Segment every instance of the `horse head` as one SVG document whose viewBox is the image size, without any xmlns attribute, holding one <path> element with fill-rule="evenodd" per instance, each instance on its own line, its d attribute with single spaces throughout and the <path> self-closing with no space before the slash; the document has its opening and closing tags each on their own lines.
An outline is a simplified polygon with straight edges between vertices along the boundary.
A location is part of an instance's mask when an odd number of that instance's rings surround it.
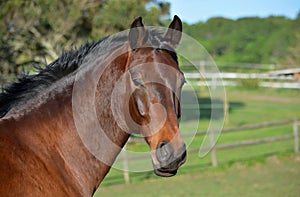
<svg viewBox="0 0 300 197">
<path fill-rule="evenodd" d="M 185 81 L 183 73 L 180 71 L 175 50 L 181 39 L 182 24 L 179 18 L 175 16 L 166 33 L 162 36 L 158 33 L 154 33 L 144 27 L 141 16 L 134 20 L 129 31 L 129 44 L 131 49 L 128 59 L 129 83 L 130 92 L 129 107 L 129 113 L 134 122 L 141 126 L 133 128 L 134 132 L 141 134 L 149 145 L 151 150 L 152 161 L 155 173 L 160 176 L 171 176 L 175 175 L 178 169 L 186 161 L 186 148 L 184 142 L 181 137 L 179 129 L 179 120 L 181 115 L 180 108 L 180 99 L 181 89 Z"/>
</svg>

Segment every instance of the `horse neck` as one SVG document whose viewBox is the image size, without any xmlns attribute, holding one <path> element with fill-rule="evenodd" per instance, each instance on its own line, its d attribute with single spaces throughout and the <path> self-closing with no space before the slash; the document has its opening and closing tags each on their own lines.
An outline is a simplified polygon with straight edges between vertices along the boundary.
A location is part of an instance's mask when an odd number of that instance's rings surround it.
<svg viewBox="0 0 300 197">
<path fill-rule="evenodd" d="M 105 162 L 100 161 L 88 150 L 79 135 L 73 118 L 72 99 L 72 95 L 73 83 L 64 88 L 65 91 L 50 97 L 44 104 L 24 115 L 16 118 L 12 117 L 13 123 L 21 126 L 14 130 L 20 141 L 30 148 L 32 153 L 48 168 L 54 173 L 53 176 L 58 176 L 62 181 L 61 185 L 68 183 L 74 190 L 78 190 L 83 196 L 90 195 L 94 192 L 109 170 L 112 163 L 121 149 L 116 149 L 108 147 L 103 147 L 99 142 L 97 148 L 102 149 L 107 151 L 101 151 L 106 155 L 102 155 L 103 158 L 107 158 Z M 129 136 L 125 134 L 119 135 L 120 130 L 112 131 L 109 129 L 112 133 L 107 136 L 119 136 L 117 140 L 113 140 L 119 147 L 123 147 Z M 111 128 L 117 128 L 114 124 L 110 123 L 103 126 L 107 129 L 109 124 Z"/>
</svg>

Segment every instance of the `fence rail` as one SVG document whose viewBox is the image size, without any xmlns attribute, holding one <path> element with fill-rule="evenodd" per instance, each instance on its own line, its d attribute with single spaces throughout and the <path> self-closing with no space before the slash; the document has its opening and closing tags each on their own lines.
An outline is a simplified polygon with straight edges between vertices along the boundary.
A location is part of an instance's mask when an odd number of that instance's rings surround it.
<svg viewBox="0 0 300 197">
<path fill-rule="evenodd" d="M 192 81 L 188 82 L 192 85 L 203 86 L 238 86 L 240 83 L 236 81 L 225 80 L 219 81 L 214 81 L 210 80 L 212 81 Z M 261 87 L 281 88 L 287 88 L 296 89 L 300 89 L 300 82 L 258 82 L 258 85 Z"/>
<path fill-rule="evenodd" d="M 291 134 L 288 134 L 277 136 L 260 138 L 256 139 L 252 139 L 234 142 L 232 143 L 218 144 L 214 146 L 211 144 L 212 149 L 210 150 L 211 154 L 211 162 L 213 166 L 218 166 L 217 154 L 217 150 L 225 149 L 229 149 L 237 147 L 249 146 L 285 140 L 294 139 L 294 152 L 299 154 L 299 130 L 298 132 L 299 119 L 295 119 L 293 120 L 287 120 L 275 122 L 271 122 L 263 123 L 232 128 L 226 128 L 222 130 L 222 134 L 238 132 L 242 132 L 252 130 L 287 125 L 292 125 L 293 131 Z M 128 171 L 128 163 L 129 161 L 149 158 L 150 156 L 149 154 L 141 155 L 132 155 L 132 156 L 124 154 L 117 160 L 122 161 L 124 170 L 124 179 L 127 184 L 130 182 L 130 179 Z M 200 131 L 196 133 L 194 132 L 182 133 L 182 137 L 190 137 L 204 135 L 208 133 L 205 131 Z M 140 138 L 130 138 L 128 142 L 140 142 L 144 140 Z M 199 148 L 195 149 L 189 149 L 187 153 L 192 153 L 199 152 Z M 211 131 L 210 136 L 213 139 L 216 131 Z M 203 148 L 207 151 L 208 149 Z M 215 140 L 210 140 L 213 142 Z"/>
<path fill-rule="evenodd" d="M 228 72 L 214 73 L 210 73 L 202 72 L 201 74 L 197 72 L 195 73 L 188 72 L 184 74 L 187 79 L 190 79 L 189 83 L 200 86 L 236 86 L 240 84 L 239 80 L 241 80 L 256 79 L 260 81 L 257 81 L 258 85 L 262 87 L 281 88 L 287 88 L 300 89 L 300 81 L 296 79 L 293 75 L 276 75 L 272 73 L 234 73 Z M 216 79 L 222 79 L 222 81 L 218 80 L 213 80 Z M 201 79 L 199 80 L 194 80 L 196 79 Z"/>
<path fill-rule="evenodd" d="M 202 73 L 203 75 L 206 79 L 211 78 L 233 79 L 256 79 L 277 80 L 295 80 L 295 78 L 293 76 L 289 75 L 285 76 L 285 75 L 278 76 L 270 73 L 234 73 L 226 72 L 223 72 L 219 73 Z M 185 73 L 185 77 L 191 79 L 198 79 L 202 77 L 200 74 L 201 73 Z"/>
</svg>

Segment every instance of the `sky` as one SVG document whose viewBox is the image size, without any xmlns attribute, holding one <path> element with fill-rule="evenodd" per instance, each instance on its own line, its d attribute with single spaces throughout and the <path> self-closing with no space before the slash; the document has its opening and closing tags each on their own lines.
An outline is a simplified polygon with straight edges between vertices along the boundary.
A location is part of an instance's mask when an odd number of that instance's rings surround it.
<svg viewBox="0 0 300 197">
<path fill-rule="evenodd" d="M 205 21 L 210 18 L 219 16 L 232 19 L 235 19 L 243 17 L 259 16 L 260 17 L 267 17 L 271 15 L 279 16 L 285 16 L 292 19 L 296 18 L 298 13 L 300 12 L 300 0 L 164 0 L 171 3 L 171 15 L 177 14 L 183 21 L 189 23 L 189 24 L 196 23 L 200 21 Z"/>
</svg>

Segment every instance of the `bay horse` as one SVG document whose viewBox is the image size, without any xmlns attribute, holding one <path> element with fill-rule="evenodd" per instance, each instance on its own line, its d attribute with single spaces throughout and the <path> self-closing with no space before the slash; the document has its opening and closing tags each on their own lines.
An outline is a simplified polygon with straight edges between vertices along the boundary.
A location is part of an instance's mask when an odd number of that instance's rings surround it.
<svg viewBox="0 0 300 197">
<path fill-rule="evenodd" d="M 92 196 L 108 172 L 120 151 L 132 133 L 138 133 L 143 136 L 150 149 L 154 171 L 156 175 L 166 177 L 175 175 L 178 169 L 186 161 L 186 148 L 179 132 L 178 121 L 180 117 L 180 95 L 182 86 L 184 82 L 184 76 L 179 68 L 175 49 L 181 40 L 182 24 L 178 16 L 174 17 L 165 34 L 143 26 L 141 17 L 135 19 L 128 31 L 120 36 L 109 36 L 99 41 L 85 44 L 80 49 L 67 52 L 44 68 L 39 68 L 38 74 L 22 74 L 17 81 L 7 86 L 0 95 L 0 196 Z M 92 110 L 85 107 L 88 102 Z M 94 71 L 100 67 L 101 73 Z M 100 126 L 103 132 L 98 132 Z M 97 81 L 94 85 L 90 83 Z"/>
</svg>

